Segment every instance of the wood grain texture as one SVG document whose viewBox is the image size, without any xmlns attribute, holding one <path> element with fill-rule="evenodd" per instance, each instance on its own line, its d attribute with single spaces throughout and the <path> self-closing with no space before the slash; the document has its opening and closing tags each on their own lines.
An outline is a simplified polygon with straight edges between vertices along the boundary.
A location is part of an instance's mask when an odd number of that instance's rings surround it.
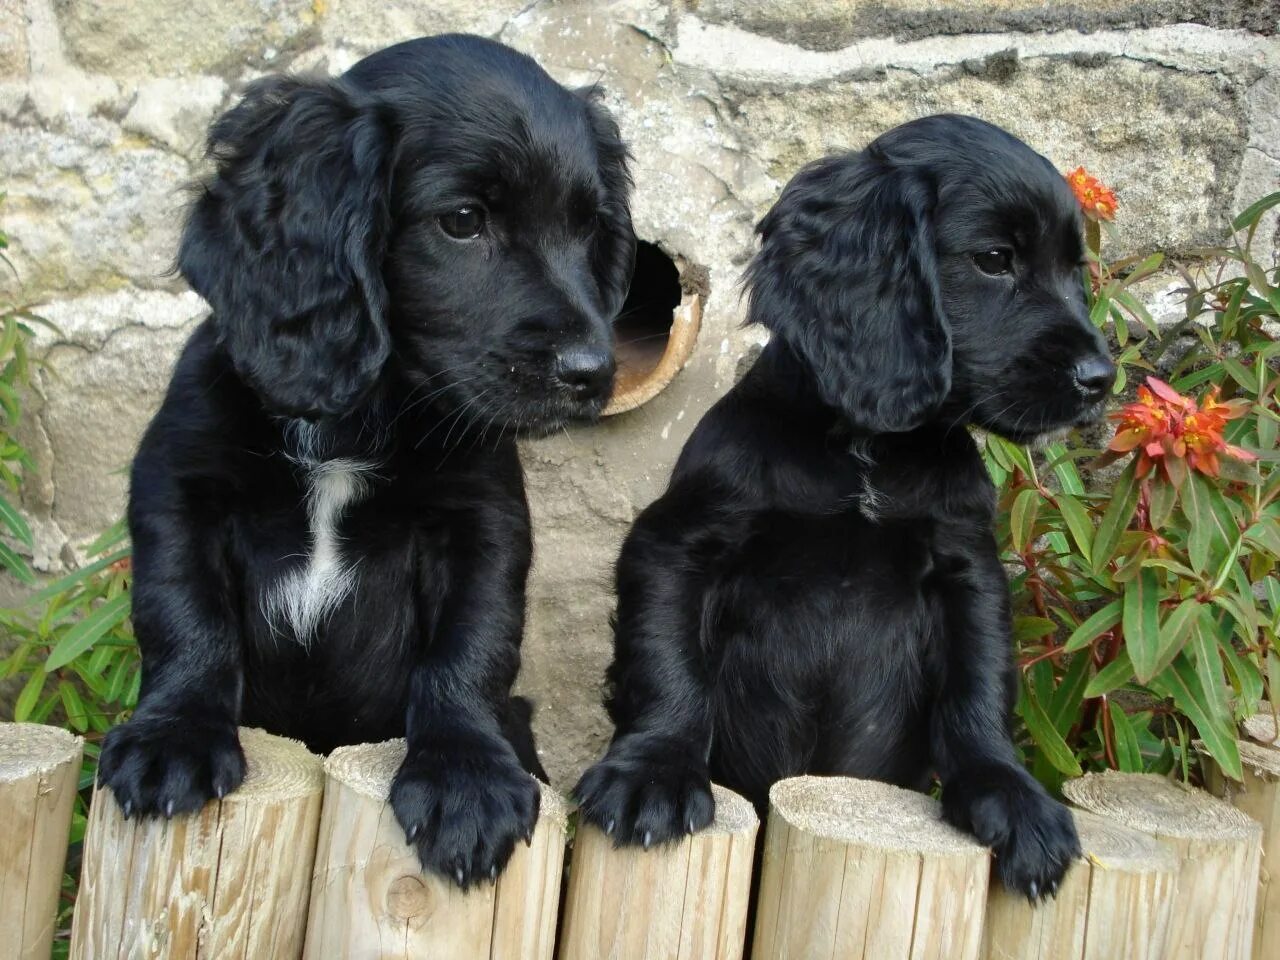
<svg viewBox="0 0 1280 960">
<path fill-rule="evenodd" d="M 406 753 L 403 739 L 339 749 L 326 760 L 325 803 L 315 867 L 305 955 L 310 960 L 399 960 L 410 957 L 434 960 L 552 960 L 566 837 L 567 811 L 563 799 L 543 785 L 539 819 L 530 845 L 520 844 L 495 885 L 481 885 L 463 894 L 453 883 L 424 872 L 386 800 L 394 776 Z"/>
<path fill-rule="evenodd" d="M 1073 811 L 1084 855 L 1069 868 L 1056 897 L 1032 905 L 1026 898 L 993 885 L 988 901 L 983 954 L 985 960 L 1160 960 L 1166 957 L 1178 863 L 1173 853 L 1155 839 L 1082 810 Z"/>
<path fill-rule="evenodd" d="M 1203 749 L 1201 753 L 1208 788 L 1261 825 L 1263 832 L 1263 853 L 1259 877 L 1258 899 L 1254 928 L 1254 958 L 1280 958 L 1280 742 L 1271 716 L 1267 714 L 1253 718 L 1254 724 L 1245 723 L 1245 732 L 1252 738 L 1238 743 L 1245 780 L 1240 783 L 1230 780 Z"/>
<path fill-rule="evenodd" d="M 750 804 L 738 795 L 715 785 L 716 818 L 708 828 L 681 841 L 647 850 L 633 847 L 615 848 L 610 839 L 594 826 L 581 826 L 575 839 L 558 960 L 740 960 L 744 951 L 755 840 L 760 823 Z"/>
<path fill-rule="evenodd" d="M 72 960 L 260 960 L 294 960 L 301 955 L 313 861 L 323 793 L 323 765 L 298 742 L 243 728 L 240 737 L 247 761 L 247 776 L 240 788 L 221 801 L 211 801 L 197 814 L 166 819 L 124 819 L 109 789 L 96 789 L 89 815 L 79 896 L 73 924 Z"/>
<path fill-rule="evenodd" d="M 1168 946 L 1164 956 L 1170 960 L 1248 960 L 1251 956 L 1260 862 L 1262 833 L 1260 825 L 1228 804 L 1200 790 L 1155 775 L 1106 772 L 1068 781 L 1062 789 L 1073 804 L 1158 839 L 1179 859 L 1178 878 L 1172 903 Z"/>
<path fill-rule="evenodd" d="M 81 766 L 83 739 L 59 728 L 34 724 L 0 723 L 0 960 L 46 960 L 50 955 L 72 816 Z"/>
<path fill-rule="evenodd" d="M 990 870 L 990 851 L 941 820 L 939 804 L 924 795 L 881 783 L 843 778 L 800 777 L 778 783 L 771 790 L 752 960 L 977 960 Z"/>
</svg>

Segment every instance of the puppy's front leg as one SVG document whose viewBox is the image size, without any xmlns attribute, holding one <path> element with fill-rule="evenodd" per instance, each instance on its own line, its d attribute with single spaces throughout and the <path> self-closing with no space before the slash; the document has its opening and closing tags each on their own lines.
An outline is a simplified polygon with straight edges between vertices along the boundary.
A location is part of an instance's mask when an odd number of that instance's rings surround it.
<svg viewBox="0 0 1280 960">
<path fill-rule="evenodd" d="M 408 840 L 416 845 L 423 866 L 449 877 L 464 889 L 477 881 L 495 879 L 511 855 L 518 840 L 532 838 L 541 798 L 536 781 L 521 765 L 500 724 L 519 665 L 519 646 L 523 624 L 525 583 L 531 552 L 528 521 L 522 499 L 519 505 L 489 502 L 478 505 L 468 522 L 455 528 L 447 572 L 453 580 L 440 615 L 412 676 L 407 722 L 408 754 L 392 785 L 390 801 Z M 420 570 L 424 594 L 429 596 L 437 570 Z"/>
<path fill-rule="evenodd" d="M 111 788 L 125 814 L 170 814 L 198 810 L 211 797 L 224 795 L 242 783 L 245 766 L 236 731 L 242 683 L 238 611 L 227 560 L 220 508 L 204 493 L 188 488 L 148 461 L 145 444 L 133 476 L 129 518 L 133 547 L 132 617 L 142 657 L 143 679 L 139 704 L 130 721 L 107 733 L 100 757 L 98 779 Z"/>
<path fill-rule="evenodd" d="M 623 844 L 649 845 L 678 839 L 708 825 L 715 814 L 707 765 L 711 742 L 710 693 L 700 642 L 707 559 L 714 536 L 712 519 L 699 529 L 687 529 L 689 517 L 709 518 L 713 512 L 670 493 L 643 512 L 625 543 L 618 565 L 618 608 L 610 710 L 617 729 L 605 757 L 584 774 L 574 791 L 584 817 Z"/>
<path fill-rule="evenodd" d="M 992 536 L 985 530 L 942 528 L 938 536 L 946 635 L 940 695 L 932 716 L 932 755 L 943 784 L 943 810 L 948 820 L 994 849 L 997 869 L 1004 885 L 1033 899 L 1053 894 L 1072 859 L 1081 853 L 1072 817 L 1019 763 L 1009 733 L 1011 649 L 1008 584 Z"/>
</svg>

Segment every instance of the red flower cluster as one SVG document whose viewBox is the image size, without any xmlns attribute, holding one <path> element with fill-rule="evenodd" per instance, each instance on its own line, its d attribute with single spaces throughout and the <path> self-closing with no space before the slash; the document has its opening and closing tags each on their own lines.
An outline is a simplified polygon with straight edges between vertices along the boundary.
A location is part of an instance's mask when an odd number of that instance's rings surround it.
<svg viewBox="0 0 1280 960">
<path fill-rule="evenodd" d="M 1119 454 L 1138 450 L 1136 475 L 1143 478 L 1157 463 L 1171 482 L 1180 483 L 1189 468 L 1216 478 L 1219 472 L 1219 454 L 1247 462 L 1258 459 L 1255 454 L 1225 442 L 1223 432 L 1227 422 L 1244 414 L 1249 406 L 1245 400 L 1219 401 L 1216 385 L 1207 392 L 1198 408 L 1194 399 L 1181 395 L 1166 383 L 1154 377 L 1148 377 L 1145 385 L 1138 388 L 1138 399 L 1110 416 L 1118 423 L 1117 432 L 1107 450 Z"/>
<path fill-rule="evenodd" d="M 1086 216 L 1108 221 L 1112 221 L 1118 208 L 1118 200 L 1114 192 L 1099 180 L 1088 173 L 1082 165 L 1065 176 Z"/>
</svg>

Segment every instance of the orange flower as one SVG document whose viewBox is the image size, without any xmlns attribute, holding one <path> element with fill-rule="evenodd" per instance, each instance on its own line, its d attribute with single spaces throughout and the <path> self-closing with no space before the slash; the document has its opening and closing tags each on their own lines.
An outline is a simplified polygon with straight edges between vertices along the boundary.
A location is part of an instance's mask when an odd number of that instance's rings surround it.
<svg viewBox="0 0 1280 960">
<path fill-rule="evenodd" d="M 1145 477 L 1157 463 L 1171 483 L 1180 484 L 1188 469 L 1217 477 L 1220 467 L 1219 454 L 1246 462 L 1257 460 L 1256 455 L 1225 442 L 1223 432 L 1227 422 L 1244 414 L 1249 402 L 1242 400 L 1223 402 L 1218 399 L 1218 387 L 1213 387 L 1205 394 L 1199 407 L 1193 399 L 1180 395 L 1166 383 L 1154 377 L 1147 377 L 1146 385 L 1138 387 L 1138 400 L 1127 405 L 1110 417 L 1119 425 L 1108 450 L 1113 453 L 1138 452 L 1136 476 Z"/>
<path fill-rule="evenodd" d="M 1071 187 L 1084 213 L 1090 218 L 1111 221 L 1114 217 L 1118 207 L 1118 201 L 1114 192 L 1099 180 L 1088 173 L 1082 165 L 1066 175 L 1066 180 Z"/>
</svg>

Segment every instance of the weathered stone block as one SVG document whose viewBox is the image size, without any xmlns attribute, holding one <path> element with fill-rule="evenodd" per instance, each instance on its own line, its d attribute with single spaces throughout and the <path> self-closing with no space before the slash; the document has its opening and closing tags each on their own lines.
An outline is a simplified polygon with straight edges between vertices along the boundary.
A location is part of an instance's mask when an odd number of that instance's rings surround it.
<svg viewBox="0 0 1280 960">
<path fill-rule="evenodd" d="M 199 76 L 188 79 L 156 78 L 140 82 L 134 101 L 121 124 L 125 130 L 143 135 L 186 156 L 194 158 L 203 154 L 208 126 L 228 95 L 228 86 L 221 78 L 214 76 Z"/>
<path fill-rule="evenodd" d="M 800 88 L 735 83 L 724 92 L 735 122 L 752 151 L 780 181 L 788 178 L 801 164 L 831 151 L 862 147 L 879 133 L 909 119 L 940 111 L 978 115 L 1019 135 L 1065 171 L 1081 163 L 1117 190 L 1122 205 L 1115 226 L 1121 249 L 1183 249 L 1221 240 L 1235 202 L 1234 191 L 1248 134 L 1241 88 L 1223 76 L 1179 71 L 1116 57 L 1086 68 L 1054 57 L 1021 60 L 1005 79 L 993 80 L 959 69 L 942 69 L 923 75 L 894 69 L 875 79 L 835 80 Z"/>
<path fill-rule="evenodd" d="M 27 480 L 25 505 L 42 523 L 37 525 L 36 565 L 47 566 L 61 558 L 66 543 L 83 544 L 123 515 L 128 469 L 137 441 L 162 399 L 177 355 L 193 327 L 209 310 L 197 294 L 128 290 L 61 301 L 41 307 L 39 313 L 57 326 L 60 336 L 42 330 L 38 345 L 48 365 L 37 372 L 39 396 L 34 398 L 23 436 L 36 462 L 36 472 Z"/>
<path fill-rule="evenodd" d="M 706 22 L 730 24 L 814 50 L 834 50 L 867 36 L 893 36 L 905 40 L 928 36 L 982 32 L 1060 30 L 1089 30 L 1124 27 L 1142 27 L 1187 22 L 1273 33 L 1280 18 L 1280 3 L 1275 0 L 1074 0 L 1064 4 L 1049 0 L 775 0 L 699 0 L 691 7 Z"/>
<path fill-rule="evenodd" d="M 317 37 L 317 14 L 323 10 L 324 0 L 158 0 L 54 0 L 68 58 L 86 69 L 121 76 L 215 72 L 239 73 L 246 65 L 269 65 L 280 53 L 295 50 Z"/>
<path fill-rule="evenodd" d="M 0 0 L 0 76 L 25 76 L 29 69 L 29 52 L 27 34 L 27 21 L 24 0 Z"/>
<path fill-rule="evenodd" d="M 182 212 L 187 199 L 182 187 L 192 176 L 186 160 L 138 142 L 111 122 L 95 118 L 69 118 L 60 132 L 27 126 L 0 125 L 0 169 L 4 169 L 7 197 L 0 213 L 15 245 L 9 253 L 17 265 L 25 299 L 40 300 L 97 287 L 111 289 L 131 284 L 152 287 L 178 287 L 178 282 L 167 274 L 172 264 Z"/>
<path fill-rule="evenodd" d="M 529 5 L 521 0 L 436 0 L 430 3 L 398 2 L 380 2 L 376 0 L 327 0 L 323 5 L 322 32 L 326 43 L 353 47 L 363 52 L 370 52 L 385 46 L 425 35 L 447 32 L 462 32 L 488 36 L 496 34 L 506 23 Z"/>
</svg>

